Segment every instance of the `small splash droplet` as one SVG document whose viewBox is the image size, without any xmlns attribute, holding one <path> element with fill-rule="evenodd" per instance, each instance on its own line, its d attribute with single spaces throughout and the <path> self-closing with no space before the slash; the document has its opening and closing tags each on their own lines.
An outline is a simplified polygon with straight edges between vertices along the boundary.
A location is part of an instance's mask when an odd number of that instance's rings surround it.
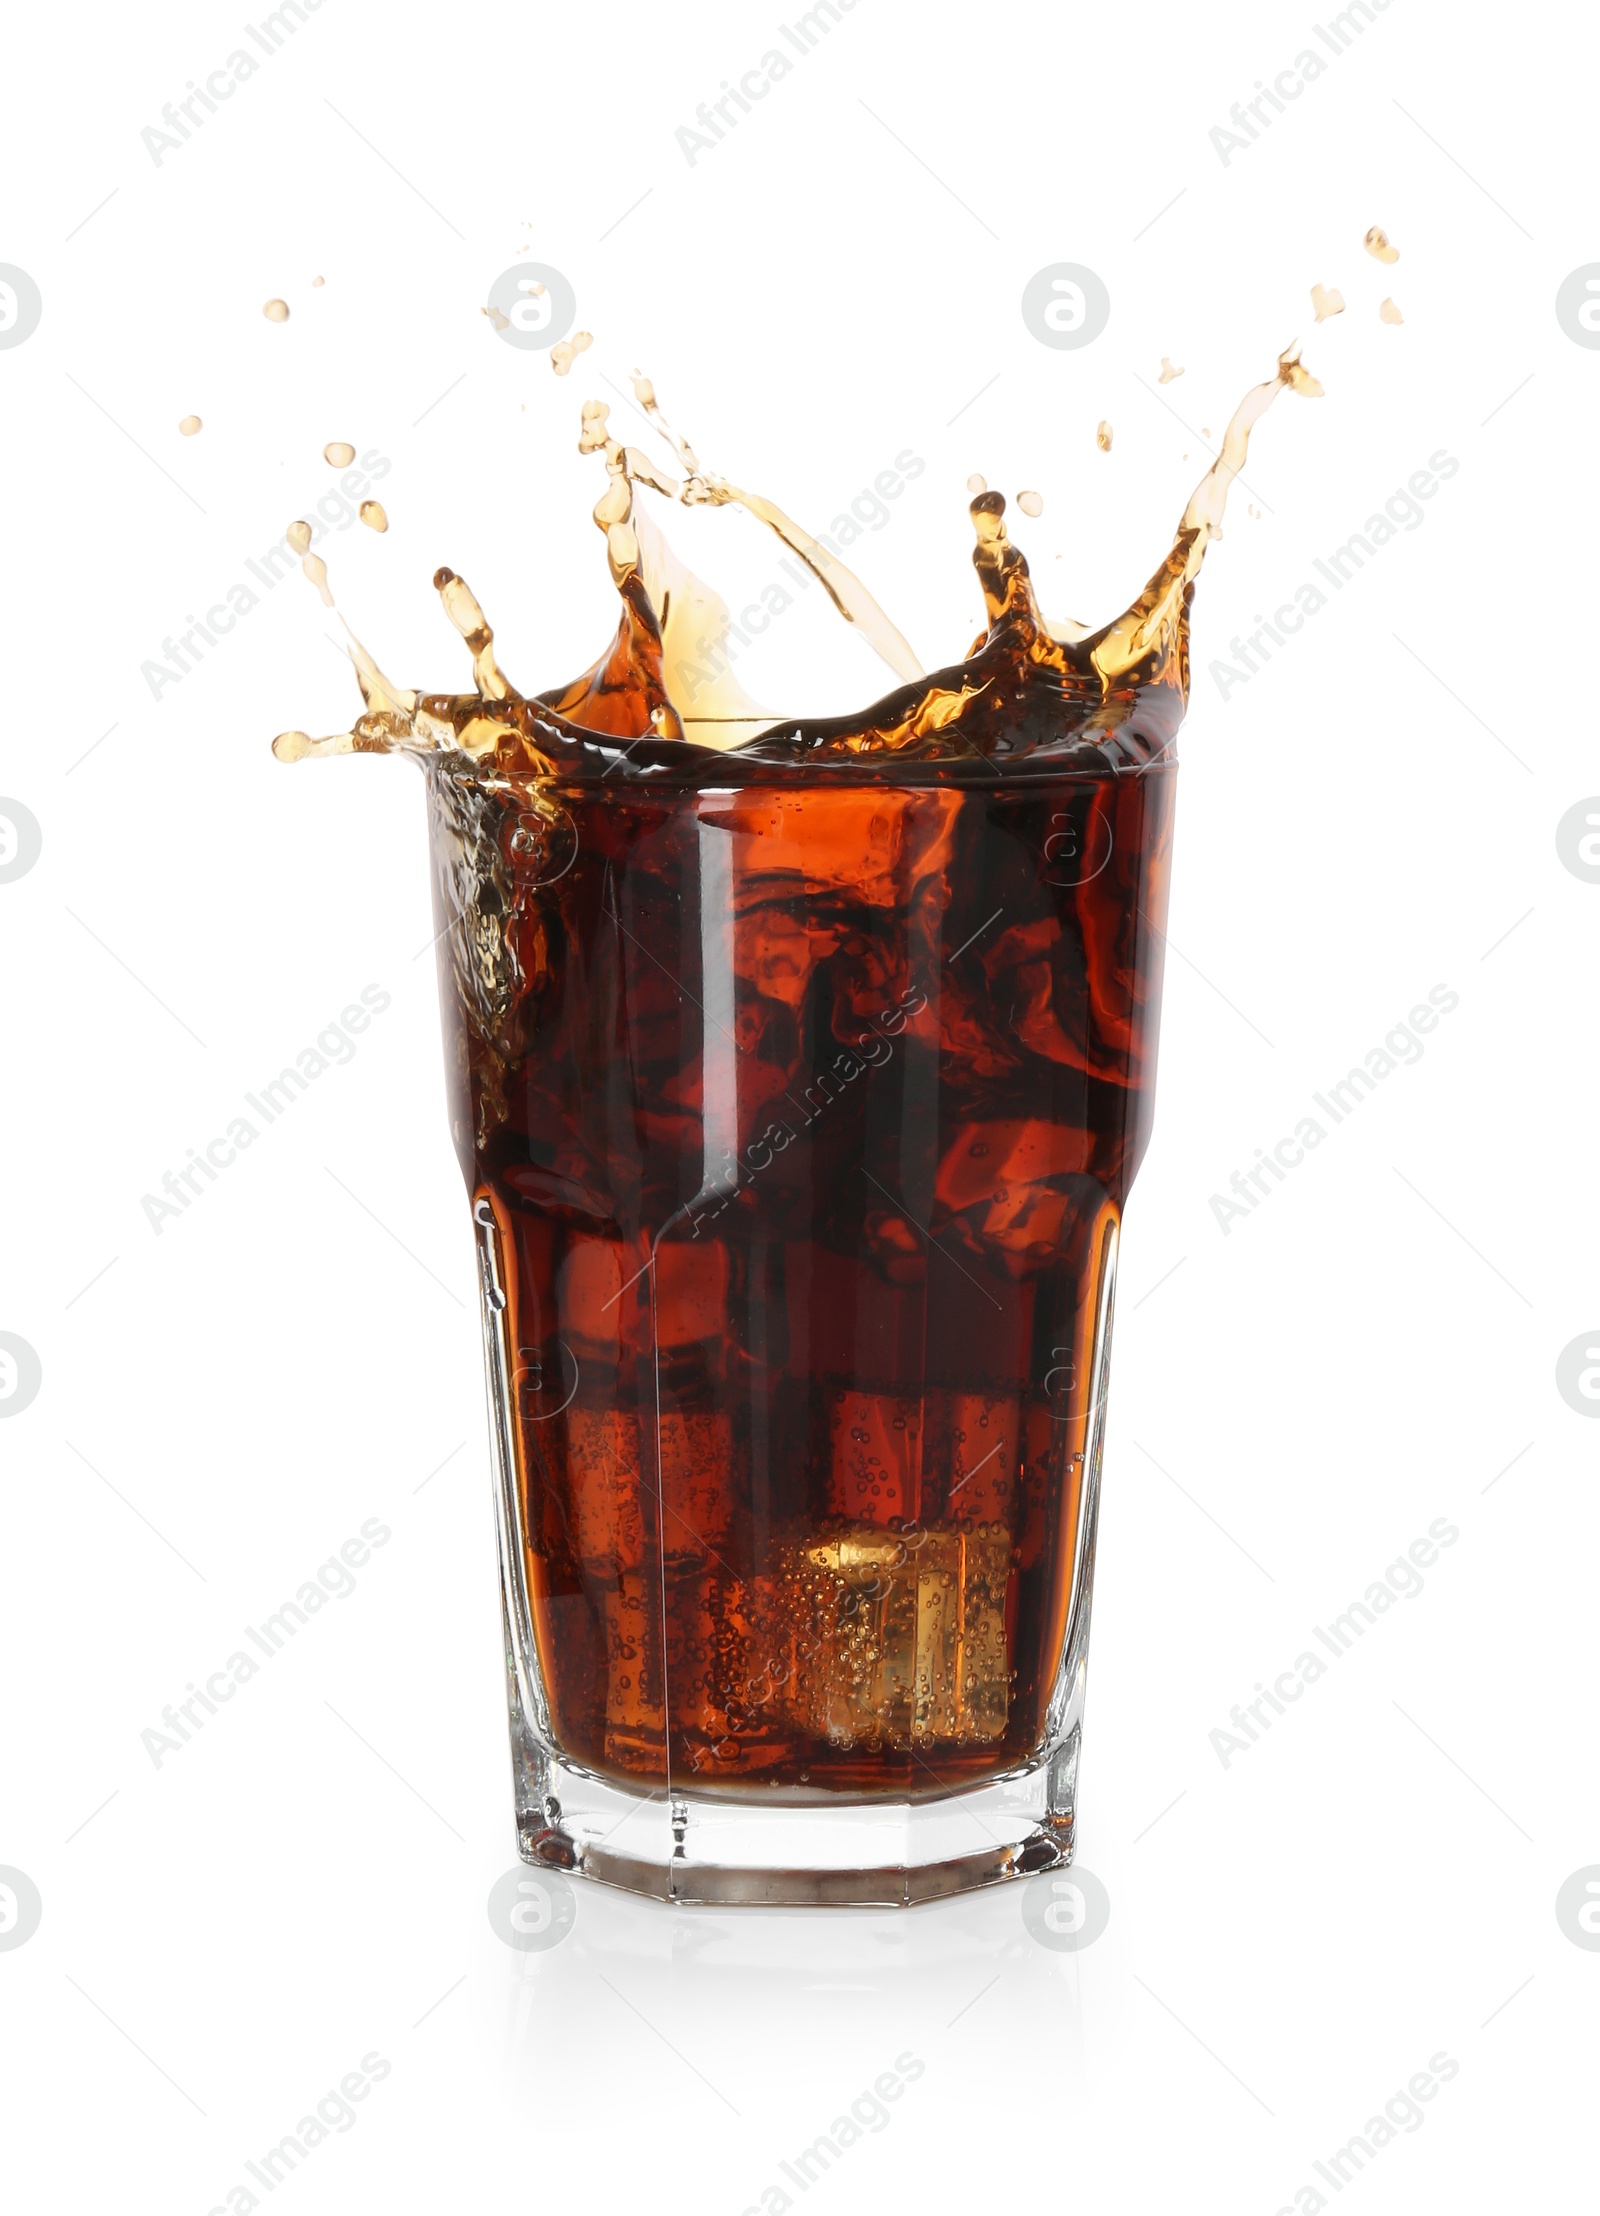
<svg viewBox="0 0 1600 2216">
<path fill-rule="evenodd" d="M 1367 252 L 1385 264 L 1393 264 L 1399 260 L 1399 251 L 1392 246 L 1382 227 L 1374 225 L 1366 232 L 1363 243 Z"/>
<path fill-rule="evenodd" d="M 349 466 L 355 459 L 355 449 L 347 441 L 332 441 L 323 448 L 323 458 L 333 468 L 344 468 Z"/>
<path fill-rule="evenodd" d="M 1168 357 L 1163 356 L 1158 382 L 1164 385 L 1184 375 L 1186 369 L 1181 365 L 1174 365 Z"/>
<path fill-rule="evenodd" d="M 1345 302 L 1341 292 L 1336 288 L 1327 288 L 1316 282 L 1311 289 L 1311 298 L 1316 321 L 1320 322 L 1345 311 Z"/>
<path fill-rule="evenodd" d="M 180 434 L 186 437 L 191 437 L 199 433 L 202 428 L 202 419 L 196 415 L 190 414 L 180 420 L 178 427 Z"/>
<path fill-rule="evenodd" d="M 1103 452 L 1111 451 L 1113 443 L 1113 429 L 1109 422 L 1103 419 L 1097 427 L 1096 442 L 1098 449 Z"/>
<path fill-rule="evenodd" d="M 312 535 L 310 525 L 303 520 L 296 519 L 288 526 L 285 536 L 288 544 L 297 555 L 303 556 L 307 554 L 310 548 Z"/>
<path fill-rule="evenodd" d="M 307 553 L 301 563 L 303 573 L 318 590 L 324 605 L 331 608 L 335 605 L 329 585 L 325 561 L 317 554 Z"/>
<path fill-rule="evenodd" d="M 262 311 L 265 318 L 272 322 L 281 324 L 289 320 L 290 310 L 287 302 L 280 298 L 272 298 L 265 303 Z"/>
<path fill-rule="evenodd" d="M 359 509 L 360 521 L 379 534 L 386 532 L 388 528 L 388 520 L 386 512 L 382 504 L 375 500 L 367 500 L 362 503 Z"/>
<path fill-rule="evenodd" d="M 586 331 L 578 331 L 567 341 L 558 342 L 551 350 L 551 365 L 557 375 L 566 376 L 578 354 L 588 349 L 593 344 L 592 335 Z"/>
<path fill-rule="evenodd" d="M 324 286 L 325 281 L 323 276 L 317 275 L 311 281 L 312 289 L 318 289 Z"/>
<path fill-rule="evenodd" d="M 1028 490 L 1017 493 L 1017 505 L 1023 514 L 1036 518 L 1042 514 L 1044 504 L 1042 496 L 1037 491 Z"/>
<path fill-rule="evenodd" d="M 1205 439 L 1209 440 L 1212 435 L 1209 426 L 1201 426 L 1201 436 Z"/>
<path fill-rule="evenodd" d="M 1259 520 L 1261 513 L 1260 509 L 1252 503 L 1247 505 L 1247 513 L 1251 517 Z"/>
<path fill-rule="evenodd" d="M 987 481 L 981 474 L 972 473 L 966 481 L 966 488 L 970 495 L 977 497 L 988 491 Z"/>
<path fill-rule="evenodd" d="M 1405 321 L 1401 311 L 1393 298 L 1389 297 L 1380 304 L 1378 312 L 1381 320 L 1390 325 L 1400 325 Z"/>
</svg>

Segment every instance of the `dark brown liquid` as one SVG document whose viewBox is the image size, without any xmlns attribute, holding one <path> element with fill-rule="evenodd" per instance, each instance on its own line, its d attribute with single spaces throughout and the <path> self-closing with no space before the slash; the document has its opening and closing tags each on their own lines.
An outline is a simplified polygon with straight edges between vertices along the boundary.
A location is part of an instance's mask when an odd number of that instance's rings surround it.
<svg viewBox="0 0 1600 2216">
<path fill-rule="evenodd" d="M 482 1055 L 465 1020 L 452 1027 L 453 1118 L 473 1191 L 492 1211 L 511 1359 L 530 1610 L 557 1741 L 582 1765 L 636 1779 L 905 1792 L 1003 1769 L 1038 1744 L 1064 1633 L 1089 1420 L 1091 1341 L 1108 1240 L 1149 1130 L 1174 772 L 841 785 L 743 770 L 732 793 L 722 763 L 715 794 L 555 787 L 577 833 L 571 866 L 537 893 L 549 965 L 510 1056 Z M 518 811 L 508 806 L 497 831 L 516 912 Z M 531 841 L 524 867 L 541 879 L 563 859 Z"/>
</svg>

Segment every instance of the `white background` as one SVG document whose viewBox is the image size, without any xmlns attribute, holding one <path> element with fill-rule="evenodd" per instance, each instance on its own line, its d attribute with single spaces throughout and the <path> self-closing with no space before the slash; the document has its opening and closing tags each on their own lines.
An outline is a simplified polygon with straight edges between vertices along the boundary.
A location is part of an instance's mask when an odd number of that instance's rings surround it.
<svg viewBox="0 0 1600 2216">
<path fill-rule="evenodd" d="M 673 133 L 775 43 L 776 11 L 326 4 L 185 143 L 155 164 L 139 133 L 243 41 L 228 7 L 30 11 L 8 33 L 0 256 L 38 282 L 43 322 L 0 361 L 8 628 L 0 787 L 42 823 L 43 859 L 0 893 L 8 1077 L 0 1325 L 38 1350 L 43 1390 L 0 1429 L 0 1856 L 43 1896 L 37 1935 L 0 1957 L 1 2156 L 18 2209 L 208 2211 L 367 2053 L 391 2073 L 277 2193 L 297 2210 L 604 2204 L 746 2211 L 849 2102 L 910 2049 L 925 2074 L 799 2203 L 1059 2200 L 1099 2210 L 1315 2208 L 1313 2169 L 1442 2051 L 1460 2070 L 1346 2190 L 1365 2210 L 1575 2205 L 1600 1964 L 1557 1927 L 1557 1887 L 1600 1856 L 1592 1728 L 1596 1430 L 1557 1393 L 1557 1355 L 1600 1322 L 1589 1083 L 1598 888 L 1562 866 L 1557 820 L 1600 787 L 1591 696 L 1596 355 L 1557 326 L 1557 284 L 1600 253 L 1592 180 L 1593 35 L 1574 13 L 1393 4 L 1227 164 L 1207 134 L 1315 41 L 1309 8 L 857 6 L 725 140 L 689 164 Z M 1149 574 L 1231 406 L 1297 334 L 1328 396 L 1274 407 L 1198 594 L 1156 1136 L 1126 1222 L 1079 1851 L 1111 1896 L 1110 1929 L 1078 1955 L 1030 1939 L 1019 1888 L 904 1916 L 675 1912 L 585 1888 L 562 1946 L 513 1954 L 488 1927 L 487 1891 L 514 1859 L 469 1218 L 445 1130 L 420 787 L 400 763 L 274 764 L 276 729 L 338 729 L 357 705 L 317 598 L 293 577 L 157 700 L 140 670 L 332 484 L 324 441 L 382 449 L 391 532 L 331 535 L 340 605 L 398 678 L 454 690 L 467 666 L 428 585 L 440 561 L 469 577 L 529 690 L 583 667 L 613 623 L 576 408 L 639 362 L 710 463 L 821 527 L 908 446 L 928 467 L 852 558 L 932 667 L 977 627 L 964 479 L 1043 492 L 1041 520 L 1012 519 L 1052 609 L 1099 623 Z M 159 1770 L 140 1736 L 370 1517 L 393 1535 L 339 1600 Z M 1461 1005 L 1305 1164 L 1224 1237 L 1208 1202 L 1438 983 Z M 140 1204 L 370 982 L 393 1004 L 303 1100 L 157 1236 Z M 1266 669 L 1223 699 L 1207 668 L 1442 447 L 1460 471 Z M 1440 1517 L 1459 1541 L 1270 1732 L 1224 1767 L 1209 1737 Z M 479 314 L 495 276 L 527 257 L 565 271 L 596 347 L 563 382 Z M 775 626 L 757 688 L 786 707 L 875 689 L 870 658 L 811 602 Z M 1026 279 L 1065 259 L 1105 278 L 1111 325 L 1081 353 L 1040 346 L 1018 313 Z M 773 572 L 756 526 L 718 515 L 690 549 L 731 596 Z M 1313 327 L 1314 281 L 1343 289 L 1347 313 Z M 1402 249 L 1391 269 L 1361 250 L 1373 222 Z"/>
</svg>

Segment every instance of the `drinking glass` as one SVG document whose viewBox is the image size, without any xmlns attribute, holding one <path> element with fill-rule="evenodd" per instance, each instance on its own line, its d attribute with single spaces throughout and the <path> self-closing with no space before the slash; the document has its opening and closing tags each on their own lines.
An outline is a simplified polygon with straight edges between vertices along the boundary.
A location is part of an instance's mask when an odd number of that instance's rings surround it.
<svg viewBox="0 0 1600 2216">
<path fill-rule="evenodd" d="M 688 750 L 642 776 L 492 774 L 445 753 L 427 764 L 451 1119 L 477 1238 L 498 1514 L 516 1821 L 525 1860 L 676 1901 L 903 1905 L 1062 1865 L 1072 1856 L 1116 1263 L 1122 1207 L 1150 1132 L 1176 768 L 842 758 L 801 767 Z"/>
</svg>

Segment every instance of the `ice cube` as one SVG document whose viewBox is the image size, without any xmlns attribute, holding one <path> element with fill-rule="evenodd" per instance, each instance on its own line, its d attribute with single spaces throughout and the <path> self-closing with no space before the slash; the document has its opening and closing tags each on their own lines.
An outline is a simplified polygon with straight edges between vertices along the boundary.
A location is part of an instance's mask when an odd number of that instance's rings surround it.
<svg viewBox="0 0 1600 2216">
<path fill-rule="evenodd" d="M 731 1416 L 709 1408 L 681 1411 L 662 1408 L 657 1428 L 662 1516 L 661 1550 L 664 1563 L 669 1570 L 691 1563 L 702 1564 L 723 1544 L 733 1512 L 735 1493 L 735 1446 Z"/>
<path fill-rule="evenodd" d="M 644 1522 L 641 1502 L 639 1429 L 635 1414 L 608 1403 L 595 1408 L 579 1401 L 566 1413 L 568 1492 L 573 1542 L 580 1561 L 589 1571 L 638 1571 L 644 1559 Z"/>
<path fill-rule="evenodd" d="M 796 1723 L 838 1746 L 909 1748 L 942 1743 L 981 1743 L 1003 1734 L 1010 1696 L 1003 1613 L 1011 1559 L 1010 1533 L 1001 1525 L 913 1530 L 897 1534 L 861 1525 L 837 1527 L 788 1551 L 785 1580 L 796 1651 L 803 1660 L 789 1687 L 789 1704 Z"/>
<path fill-rule="evenodd" d="M 1018 1481 L 1019 1395 L 935 1389 L 928 1396 L 929 1469 L 936 1474 L 942 1519 L 965 1526 L 997 1523 L 1014 1528 Z"/>
<path fill-rule="evenodd" d="M 661 1634 L 658 1593 L 654 1581 L 634 1572 L 621 1574 L 602 1600 L 606 1634 L 607 1686 L 605 1748 L 607 1758 L 628 1769 L 656 1771 L 662 1763 L 664 1728 L 660 1664 Z"/>
<path fill-rule="evenodd" d="M 829 1455 L 828 1507 L 836 1515 L 881 1526 L 918 1516 L 921 1510 L 923 1411 L 921 1397 L 908 1394 L 877 1393 L 835 1386 L 828 1393 Z"/>
<path fill-rule="evenodd" d="M 752 1665 L 757 1652 L 771 1652 L 765 1635 L 771 1624 L 770 1581 L 749 1581 L 714 1571 L 706 1576 L 673 1579 L 667 1586 L 668 1632 L 667 1704 L 676 1763 L 681 1755 L 690 1770 L 708 1781 L 735 1764 L 742 1774 L 772 1766 L 793 1753 L 793 1738 L 775 1683 L 755 1676 Z"/>
</svg>

